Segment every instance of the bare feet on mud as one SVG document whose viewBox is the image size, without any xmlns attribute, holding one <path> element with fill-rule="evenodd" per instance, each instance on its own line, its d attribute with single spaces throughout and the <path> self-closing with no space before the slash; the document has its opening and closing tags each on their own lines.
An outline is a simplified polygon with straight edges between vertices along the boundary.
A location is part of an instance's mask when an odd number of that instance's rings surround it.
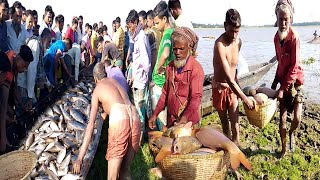
<svg viewBox="0 0 320 180">
<path fill-rule="evenodd" d="M 242 175 L 237 171 L 234 171 L 234 172 L 236 176 L 237 180 L 243 180 L 244 179 Z"/>
<path fill-rule="evenodd" d="M 295 140 L 294 133 L 290 133 L 292 134 L 289 134 L 290 140 L 290 152 L 292 152 L 292 154 L 295 150 Z"/>
<path fill-rule="evenodd" d="M 286 155 L 286 149 L 282 149 L 280 156 L 280 160 L 281 159 Z"/>
</svg>

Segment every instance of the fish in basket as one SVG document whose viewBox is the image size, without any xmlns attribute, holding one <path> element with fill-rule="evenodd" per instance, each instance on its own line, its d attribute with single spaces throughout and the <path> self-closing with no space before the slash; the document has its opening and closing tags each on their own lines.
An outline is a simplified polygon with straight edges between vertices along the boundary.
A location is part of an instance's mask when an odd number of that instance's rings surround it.
<svg viewBox="0 0 320 180">
<path fill-rule="evenodd" d="M 250 171 L 252 168 L 250 163 L 240 149 L 220 131 L 212 127 L 204 127 L 196 129 L 192 129 L 192 123 L 190 122 L 183 126 L 182 125 L 171 127 L 164 133 L 157 131 L 149 132 L 149 146 L 155 157 L 155 161 L 160 165 L 161 172 L 166 179 L 205 179 L 203 178 L 212 179 L 224 179 L 230 162 L 231 164 L 231 168 L 236 171 L 240 165 L 240 163 Z"/>
</svg>

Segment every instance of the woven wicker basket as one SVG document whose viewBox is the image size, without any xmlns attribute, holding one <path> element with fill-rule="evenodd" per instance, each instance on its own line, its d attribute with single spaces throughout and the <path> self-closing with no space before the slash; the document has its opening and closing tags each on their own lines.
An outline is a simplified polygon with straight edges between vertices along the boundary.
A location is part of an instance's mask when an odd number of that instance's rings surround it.
<svg viewBox="0 0 320 180">
<path fill-rule="evenodd" d="M 278 106 L 277 101 L 277 99 L 270 99 L 268 102 L 263 105 L 259 106 L 258 110 L 252 109 L 254 110 L 250 110 L 245 104 L 244 106 L 245 112 L 247 116 L 249 123 L 257 127 L 262 128 L 272 119 L 276 111 Z"/>
<path fill-rule="evenodd" d="M 0 179 L 3 180 L 12 180 L 27 179 L 28 176 L 36 165 L 37 161 L 37 157 L 35 153 L 28 151 L 24 151 L 18 150 L 20 151 L 14 151 L 0 156 Z"/>
<path fill-rule="evenodd" d="M 167 179 L 171 180 L 224 180 L 226 176 L 229 165 L 229 154 L 223 151 L 219 151 L 219 152 L 212 154 L 207 153 L 203 154 L 197 154 L 193 153 L 184 155 L 169 155 L 159 163 L 161 169 L 164 177 Z"/>
</svg>

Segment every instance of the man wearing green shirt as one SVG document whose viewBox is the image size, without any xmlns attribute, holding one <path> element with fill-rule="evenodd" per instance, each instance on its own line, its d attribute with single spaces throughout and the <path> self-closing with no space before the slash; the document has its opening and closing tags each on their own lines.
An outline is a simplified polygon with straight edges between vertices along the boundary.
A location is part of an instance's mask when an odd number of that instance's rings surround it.
<svg viewBox="0 0 320 180">
<path fill-rule="evenodd" d="M 160 1 L 157 5 L 154 10 L 155 15 L 154 22 L 156 26 L 159 31 L 163 32 L 163 35 L 160 44 L 158 52 L 157 59 L 155 66 L 153 70 L 152 77 L 151 94 L 152 100 L 151 105 L 152 103 L 152 109 L 154 110 L 159 100 L 165 80 L 166 73 L 165 75 L 167 65 L 174 59 L 174 56 L 172 48 L 171 34 L 173 33 L 173 29 L 169 22 L 169 12 L 167 3 L 164 1 Z M 165 126 L 167 125 L 167 111 L 165 110 L 158 115 L 157 122 L 157 128 L 160 130 L 165 130 Z"/>
</svg>

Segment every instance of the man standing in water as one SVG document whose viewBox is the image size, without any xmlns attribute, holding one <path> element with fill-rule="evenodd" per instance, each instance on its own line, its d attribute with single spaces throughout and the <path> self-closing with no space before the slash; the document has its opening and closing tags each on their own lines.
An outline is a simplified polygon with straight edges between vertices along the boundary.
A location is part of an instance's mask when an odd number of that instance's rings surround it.
<svg viewBox="0 0 320 180">
<path fill-rule="evenodd" d="M 280 103 L 280 119 L 279 130 L 281 138 L 282 145 L 281 158 L 286 154 L 286 126 L 287 112 L 291 113 L 294 112 L 294 117 L 289 131 L 290 143 L 290 149 L 293 153 L 295 144 L 294 139 L 294 132 L 300 123 L 301 119 L 302 103 L 303 101 L 302 86 L 304 82 L 304 74 L 303 70 L 301 66 L 300 55 L 300 41 L 299 37 L 297 33 L 291 26 L 293 9 L 290 3 L 285 2 L 277 3 L 276 10 L 278 31 L 275 35 L 274 40 L 275 47 L 278 63 L 278 67 L 276 73 L 275 78 L 272 84 L 272 89 L 276 89 L 278 83 L 280 83 L 280 87 L 278 95 L 278 99 Z"/>
<path fill-rule="evenodd" d="M 225 31 L 215 42 L 214 51 L 213 63 L 214 69 L 214 76 L 212 82 L 212 87 L 213 105 L 218 112 L 222 125 L 224 134 L 228 137 L 235 143 L 239 146 L 240 141 L 239 134 L 239 122 L 238 117 L 239 113 L 237 96 L 241 98 L 247 106 L 251 109 L 253 108 L 253 102 L 247 98 L 240 88 L 237 82 L 236 71 L 236 67 L 238 63 L 239 52 L 241 47 L 241 40 L 238 36 L 240 29 L 241 23 L 241 19 L 240 15 L 238 11 L 234 9 L 229 9 L 226 13 L 226 19 L 224 23 Z M 228 113 L 230 118 L 232 134 L 232 138 L 230 136 Z"/>
<path fill-rule="evenodd" d="M 93 92 L 91 104 L 90 118 L 85 133 L 83 144 L 82 144 L 78 158 L 73 166 L 74 173 L 80 173 L 82 162 L 91 140 L 96 118 L 99 108 L 100 102 L 104 111 L 102 116 L 105 120 L 106 115 L 109 115 L 108 144 L 106 158 L 108 161 L 108 180 L 125 179 L 131 179 L 129 171 L 130 165 L 135 155 L 138 151 L 140 146 L 140 140 L 141 126 L 139 116 L 136 108 L 132 105 L 126 92 L 117 81 L 111 78 L 105 78 L 106 76 L 104 64 L 99 62 L 94 66 L 93 75 L 97 86 Z"/>
</svg>

